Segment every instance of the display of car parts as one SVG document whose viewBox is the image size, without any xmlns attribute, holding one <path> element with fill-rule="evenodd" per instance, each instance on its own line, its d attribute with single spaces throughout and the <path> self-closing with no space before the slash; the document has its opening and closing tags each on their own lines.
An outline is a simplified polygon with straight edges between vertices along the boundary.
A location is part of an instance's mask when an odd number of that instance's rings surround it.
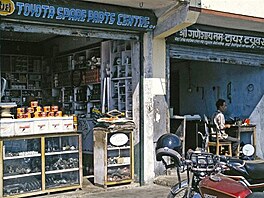
<svg viewBox="0 0 264 198">
<path fill-rule="evenodd" d="M 37 157 L 33 158 L 23 158 L 15 160 L 5 160 L 4 163 L 4 176 L 16 175 L 21 174 L 25 174 L 41 172 L 41 161 L 40 157 Z"/>
<path fill-rule="evenodd" d="M 46 171 L 61 170 L 65 169 L 78 168 L 79 166 L 79 162 L 78 158 L 73 158 L 71 157 L 67 159 L 64 159 L 60 157 L 58 159 L 57 155 L 56 157 L 48 157 L 46 160 L 46 168 L 45 166 Z"/>
<path fill-rule="evenodd" d="M 7 196 L 14 195 L 18 194 L 31 192 L 36 191 L 41 189 L 41 177 L 27 177 L 25 178 L 19 178 L 7 180 L 4 182 L 4 186 L 3 191 L 4 189 L 4 195 Z"/>
<path fill-rule="evenodd" d="M 122 168 L 112 168 L 108 167 L 107 174 L 107 180 L 112 182 L 113 181 L 115 182 L 127 179 L 130 179 L 131 177 L 130 167 L 128 166 L 126 166 Z"/>
<path fill-rule="evenodd" d="M 47 175 L 46 178 L 46 184 L 47 188 L 51 188 L 65 185 L 74 184 L 78 184 L 79 180 L 79 177 L 78 172 L 74 171 L 76 172 L 70 172 L 59 174 L 55 174 Z"/>
</svg>

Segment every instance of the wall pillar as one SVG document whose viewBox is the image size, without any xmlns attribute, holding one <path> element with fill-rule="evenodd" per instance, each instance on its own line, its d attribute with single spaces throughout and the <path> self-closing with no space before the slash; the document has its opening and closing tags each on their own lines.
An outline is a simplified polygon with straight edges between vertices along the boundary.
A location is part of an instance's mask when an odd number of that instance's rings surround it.
<svg viewBox="0 0 264 198">
<path fill-rule="evenodd" d="M 160 135 L 168 132 L 168 107 L 166 99 L 166 59 L 166 46 L 165 39 L 161 39 L 153 38 L 153 34 L 151 32 L 144 34 L 143 43 L 143 56 L 144 60 L 143 65 L 143 90 L 142 90 L 144 98 L 143 101 L 144 112 L 143 135 L 143 149 L 142 153 L 144 160 L 142 168 L 144 172 L 143 176 L 144 178 L 144 183 L 152 183 L 156 174 L 156 170 L 155 143 Z"/>
</svg>

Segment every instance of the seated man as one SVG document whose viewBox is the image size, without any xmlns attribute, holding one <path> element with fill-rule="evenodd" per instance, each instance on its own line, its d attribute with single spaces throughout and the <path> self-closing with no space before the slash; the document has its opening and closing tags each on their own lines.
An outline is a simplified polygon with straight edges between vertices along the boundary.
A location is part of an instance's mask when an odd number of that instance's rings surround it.
<svg viewBox="0 0 264 198">
<path fill-rule="evenodd" d="M 229 135 L 225 133 L 225 129 L 228 128 L 230 128 L 230 125 L 229 124 L 225 124 L 225 118 L 223 113 L 226 111 L 227 107 L 226 103 L 224 99 L 219 99 L 216 103 L 217 111 L 213 114 L 212 119 L 213 124 L 215 124 L 220 133 L 220 137 L 221 141 L 228 141 L 232 142 L 232 156 L 236 156 L 236 154 L 237 148 L 240 142 L 239 139 L 233 137 L 227 136 Z"/>
</svg>

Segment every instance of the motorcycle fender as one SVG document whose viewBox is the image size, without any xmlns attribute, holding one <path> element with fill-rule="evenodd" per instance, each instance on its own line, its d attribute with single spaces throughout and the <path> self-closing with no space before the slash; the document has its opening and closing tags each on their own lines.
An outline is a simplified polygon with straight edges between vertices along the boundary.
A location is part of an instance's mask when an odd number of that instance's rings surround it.
<svg viewBox="0 0 264 198">
<path fill-rule="evenodd" d="M 214 175 L 212 176 L 208 176 L 201 180 L 199 184 L 200 193 L 201 193 L 203 197 L 208 198 L 232 198 L 237 197 L 244 198 L 248 195 L 252 193 L 250 189 L 239 182 L 229 178 L 219 175 Z"/>
</svg>

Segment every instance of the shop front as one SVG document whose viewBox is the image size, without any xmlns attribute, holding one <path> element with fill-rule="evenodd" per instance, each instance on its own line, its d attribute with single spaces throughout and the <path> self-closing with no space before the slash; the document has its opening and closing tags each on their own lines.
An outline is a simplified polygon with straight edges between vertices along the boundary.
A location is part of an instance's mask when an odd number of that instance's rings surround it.
<svg viewBox="0 0 264 198">
<path fill-rule="evenodd" d="M 3 150 L 3 158 L 9 158 L 0 169 L 7 169 L 6 164 L 13 169 L 20 161 L 12 160 L 12 156 L 7 156 L 7 153 L 27 153 L 37 152 L 30 156 L 23 156 L 30 161 L 33 157 L 39 169 L 29 173 L 13 171 L 11 177 L 9 171 L 3 171 L 1 178 L 4 189 L 8 186 L 12 189 L 17 183 L 27 183 L 31 187 L 17 186 L 15 190 L 1 192 L 2 196 L 7 196 L 22 192 L 35 194 L 56 190 L 65 186 L 71 188 L 73 183 L 77 189 L 81 186 L 82 175 L 86 176 L 93 175 L 93 132 L 94 122 L 98 116 L 115 109 L 121 112 L 122 116 L 133 120 L 139 127 L 140 102 L 140 75 L 142 35 L 146 32 L 154 29 L 156 24 L 156 17 L 151 11 L 138 9 L 77 1 L 51 1 L 47 2 L 6 0 L 2 1 L 0 26 L 1 30 L 1 63 L 0 70 L 1 82 L 0 86 L 2 93 L 0 99 L 2 107 L 12 104 L 16 107 L 12 111 L 10 116 L 2 115 L 0 126 L 24 122 L 20 132 L 14 127 L 1 136 L 1 150 Z M 45 167 L 45 163 L 60 164 L 60 175 L 50 164 Z M 70 129 L 66 126 L 75 126 L 73 118 L 78 118 L 78 133 L 74 127 Z M 22 150 L 9 145 L 13 144 L 21 144 Z M 59 129 L 56 121 L 67 128 Z M 49 161 L 43 159 L 45 155 L 50 156 Z M 17 174 L 22 181 L 14 179 Z M 133 136 L 138 136 L 139 131 L 135 131 Z M 26 182 L 33 178 L 34 183 Z M 29 146 L 34 143 L 40 147 Z M 38 105 L 32 107 L 33 101 Z M 66 158 L 72 161 L 67 163 Z M 50 125 L 54 130 L 48 129 Z M 62 149 L 60 154 L 58 146 Z M 51 150 L 56 153 L 50 154 Z M 36 119 L 40 123 L 35 123 Z"/>
<path fill-rule="evenodd" d="M 263 77 L 264 73 L 263 66 L 264 61 L 263 54 L 263 34 L 257 32 L 241 31 L 210 26 L 203 26 L 197 24 L 184 29 L 173 35 L 167 38 L 167 44 L 169 60 L 168 72 L 170 100 L 170 105 L 173 109 L 174 115 L 187 115 L 186 119 L 197 117 L 196 121 L 192 120 L 188 121 L 190 125 L 194 124 L 198 127 L 186 127 L 186 147 L 194 149 L 199 145 L 199 138 L 197 132 L 203 130 L 203 124 L 200 129 L 199 126 L 205 114 L 209 119 L 216 109 L 215 102 L 220 98 L 227 100 L 228 109 L 226 116 L 227 121 L 233 121 L 238 119 L 243 120 L 246 118 L 250 118 L 252 124 L 256 125 L 257 137 L 262 140 L 261 130 L 262 126 L 261 118 L 264 112 L 261 108 L 263 101 Z M 261 157 L 263 156 L 261 143 L 257 140 L 256 147 L 256 154 Z M 177 130 L 177 125 L 175 119 L 171 119 L 171 129 Z M 244 137 L 244 143 L 248 143 L 247 138 L 254 139 L 251 137 Z"/>
</svg>

